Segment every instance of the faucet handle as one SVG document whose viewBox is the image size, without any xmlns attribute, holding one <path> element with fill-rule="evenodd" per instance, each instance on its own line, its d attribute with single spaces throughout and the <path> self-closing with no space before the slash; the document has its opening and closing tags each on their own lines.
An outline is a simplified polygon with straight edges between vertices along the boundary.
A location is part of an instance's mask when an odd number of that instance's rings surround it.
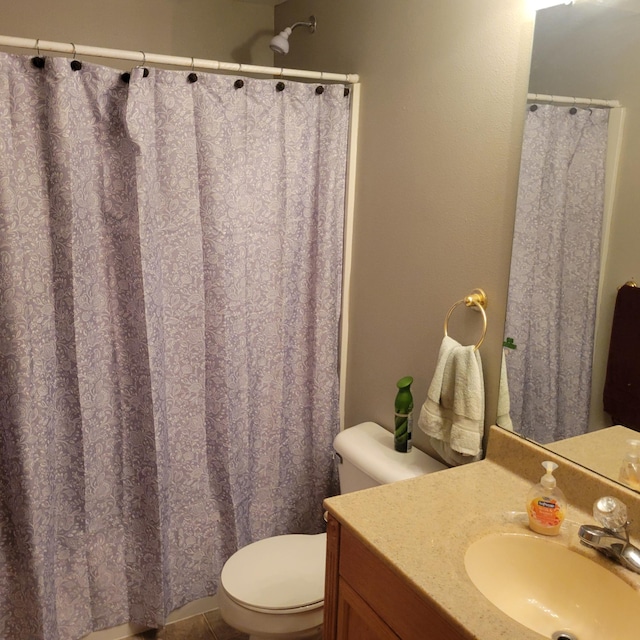
<svg viewBox="0 0 640 640">
<path fill-rule="evenodd" d="M 624 503 L 614 497 L 606 496 L 598 499 L 593 506 L 593 514 L 595 519 L 604 527 L 615 532 L 625 529 L 628 524 L 627 509 Z"/>
</svg>

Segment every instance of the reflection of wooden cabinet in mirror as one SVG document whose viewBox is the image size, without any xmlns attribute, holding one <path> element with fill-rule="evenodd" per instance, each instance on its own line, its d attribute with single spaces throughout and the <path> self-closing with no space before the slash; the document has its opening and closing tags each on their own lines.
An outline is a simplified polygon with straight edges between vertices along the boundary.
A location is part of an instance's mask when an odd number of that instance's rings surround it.
<svg viewBox="0 0 640 640">
<path fill-rule="evenodd" d="M 349 529 L 343 528 L 337 520 L 330 516 L 328 522 L 327 570 L 325 588 L 325 607 L 324 640 L 466 640 L 468 636 L 453 628 L 437 611 L 433 605 L 428 602 L 356 537 Z"/>
</svg>

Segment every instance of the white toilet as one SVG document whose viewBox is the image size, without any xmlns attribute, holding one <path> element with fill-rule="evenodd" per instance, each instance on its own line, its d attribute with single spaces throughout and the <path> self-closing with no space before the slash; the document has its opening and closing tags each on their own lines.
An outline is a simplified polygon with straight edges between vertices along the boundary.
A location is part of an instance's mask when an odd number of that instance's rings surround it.
<svg viewBox="0 0 640 640">
<path fill-rule="evenodd" d="M 314 535 L 285 535 L 268 538 L 251 544 L 239 550 L 225 563 L 221 575 L 218 599 L 222 617 L 231 626 L 250 635 L 251 640 L 316 640 L 322 637 L 326 537 L 325 533 Z M 350 492 L 417 476 L 444 469 L 444 465 L 415 448 L 410 453 L 399 453 L 394 450 L 392 433 L 372 422 L 366 422 L 340 432 L 333 441 L 339 464 L 340 489 L 342 493 Z"/>
</svg>

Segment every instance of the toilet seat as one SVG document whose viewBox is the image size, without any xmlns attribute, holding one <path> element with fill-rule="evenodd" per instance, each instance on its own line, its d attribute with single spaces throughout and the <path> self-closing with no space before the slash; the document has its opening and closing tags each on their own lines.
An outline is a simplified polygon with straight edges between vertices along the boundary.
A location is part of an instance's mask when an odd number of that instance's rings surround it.
<svg viewBox="0 0 640 640">
<path fill-rule="evenodd" d="M 292 534 L 272 537 L 255 542 L 239 550 L 225 563 L 221 575 L 221 584 L 228 597 L 239 605 L 253 611 L 271 614 L 288 614 L 322 608 L 324 601 L 324 583 L 326 548 L 326 533 L 314 535 Z"/>
</svg>

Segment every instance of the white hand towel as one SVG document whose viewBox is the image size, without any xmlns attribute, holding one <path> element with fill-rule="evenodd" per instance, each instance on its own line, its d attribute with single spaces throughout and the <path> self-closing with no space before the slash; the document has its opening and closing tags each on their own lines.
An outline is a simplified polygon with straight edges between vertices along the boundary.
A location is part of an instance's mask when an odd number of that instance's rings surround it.
<svg viewBox="0 0 640 640">
<path fill-rule="evenodd" d="M 441 405 L 441 398 L 445 384 L 445 370 L 451 355 L 456 348 L 461 346 L 458 342 L 449 337 L 445 337 L 441 344 L 433 377 L 427 393 L 427 398 L 421 410 L 418 426 L 430 436 L 439 440 L 449 440 L 450 430 L 450 423 L 447 419 L 447 409 Z"/>
<path fill-rule="evenodd" d="M 428 391 L 426 400 L 421 410 L 418 426 L 431 438 L 432 444 L 438 453 L 450 464 L 459 464 L 479 459 L 482 455 L 482 439 L 484 432 L 484 382 L 480 353 L 472 346 L 463 346 L 448 336 L 442 342 L 433 379 Z"/>
<path fill-rule="evenodd" d="M 507 353 L 507 349 L 503 349 L 501 367 L 501 372 L 499 384 L 499 389 L 497 413 L 496 424 L 510 431 L 513 431 L 513 425 L 510 416 L 510 400 L 508 383 L 506 357 Z"/>
</svg>

